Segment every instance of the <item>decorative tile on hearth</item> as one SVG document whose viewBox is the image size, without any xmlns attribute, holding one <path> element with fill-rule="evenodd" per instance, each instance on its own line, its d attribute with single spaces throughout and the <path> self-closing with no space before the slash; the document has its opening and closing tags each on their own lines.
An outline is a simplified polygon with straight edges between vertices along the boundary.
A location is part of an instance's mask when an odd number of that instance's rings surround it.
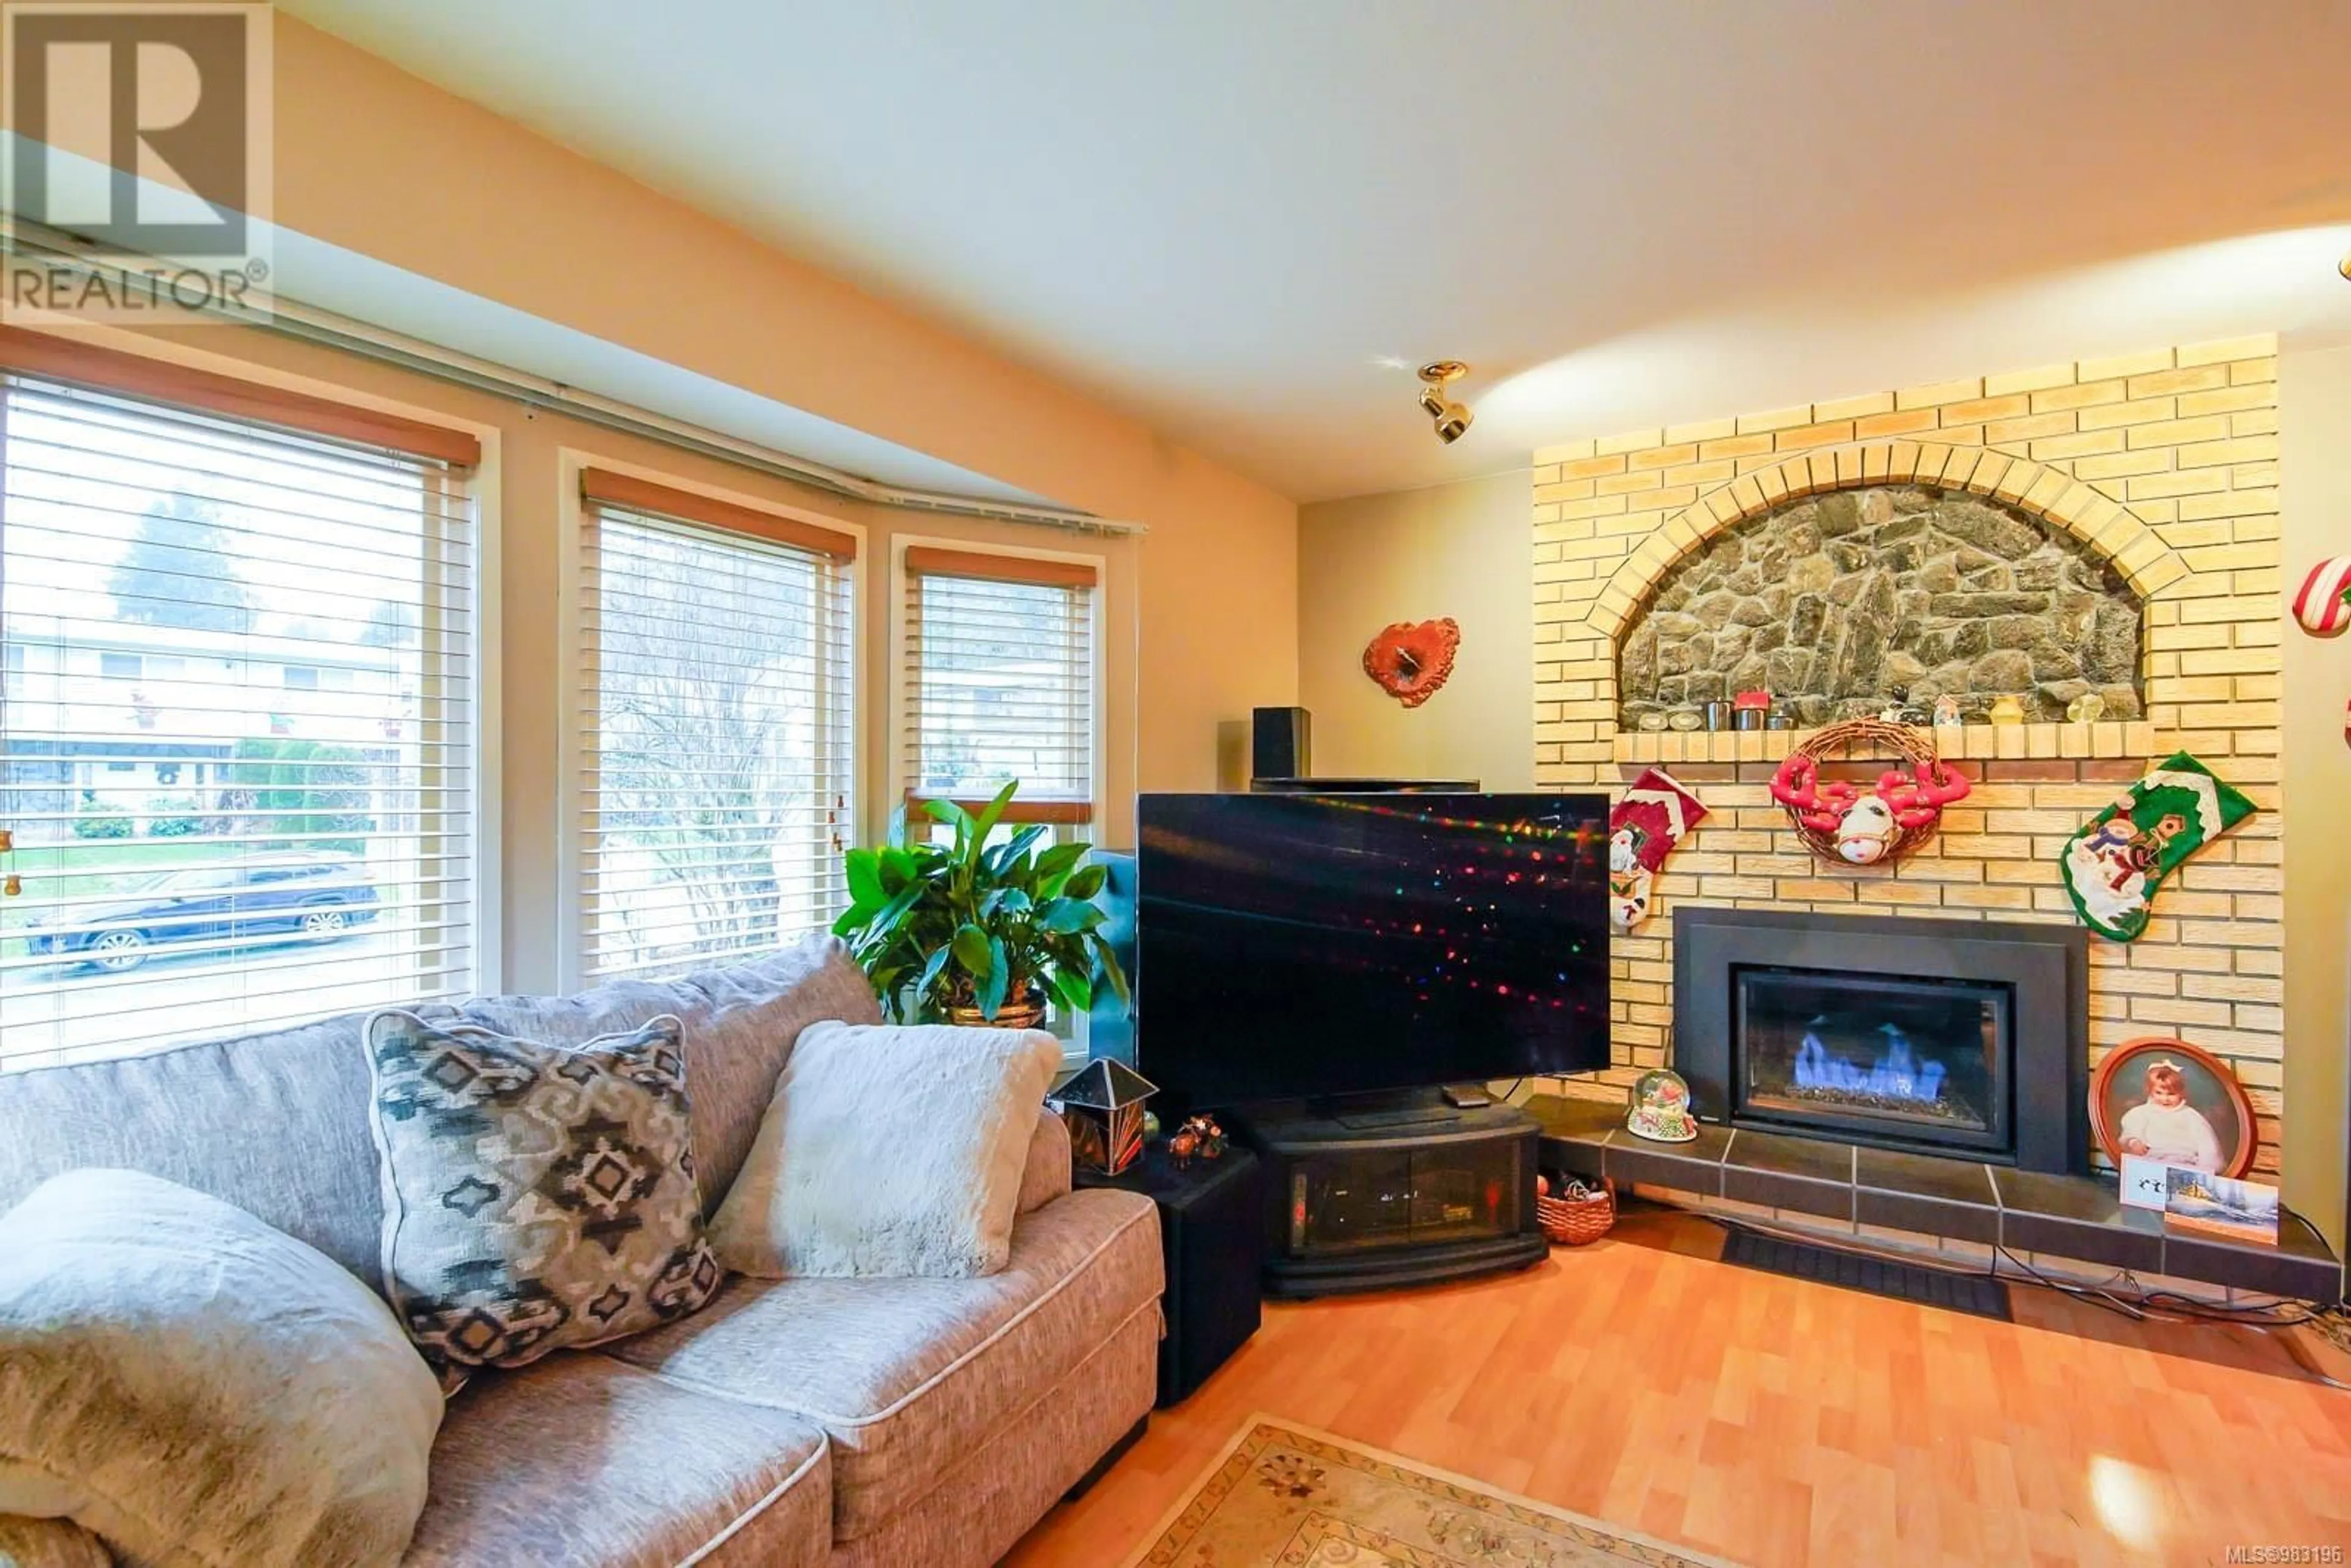
<svg viewBox="0 0 2351 1568">
<path fill-rule="evenodd" d="M 1854 1217 L 1854 1173 L 1856 1150 L 1852 1145 L 1742 1130 L 1734 1137 L 1724 1159 L 1722 1194 L 1727 1197 L 1834 1218 L 1851 1220 Z"/>
<path fill-rule="evenodd" d="M 2324 1241 L 2306 1221 L 2290 1212 L 2282 1214 L 2278 1242 L 2274 1245 L 2186 1235 L 2174 1227 L 2165 1236 L 2163 1270 L 2168 1274 L 2225 1285 L 2240 1291 L 2328 1303 L 2341 1295 L 2344 1271 Z"/>
<path fill-rule="evenodd" d="M 1990 1169 L 1977 1163 L 1863 1147 L 1857 1151 L 1855 1218 L 1863 1224 L 1882 1226 L 1989 1245 L 1999 1240 L 2001 1214 Z"/>
<path fill-rule="evenodd" d="M 2000 1168 L 1993 1172 L 2002 1207 L 2001 1243 L 2013 1250 L 2050 1253 L 2116 1268 L 2158 1270 L 2163 1265 L 2164 1227 L 2160 1215 L 2123 1206 L 2114 1186 L 2095 1178 Z"/>
<path fill-rule="evenodd" d="M 1649 1183 L 1689 1193 L 1713 1196 L 1720 1193 L 1719 1164 L 1733 1136 L 1729 1129 L 1699 1123 L 1696 1140 L 1672 1145 L 1646 1140 L 1621 1127 L 1611 1136 L 1604 1151 L 1604 1173 L 1610 1180 Z"/>
</svg>

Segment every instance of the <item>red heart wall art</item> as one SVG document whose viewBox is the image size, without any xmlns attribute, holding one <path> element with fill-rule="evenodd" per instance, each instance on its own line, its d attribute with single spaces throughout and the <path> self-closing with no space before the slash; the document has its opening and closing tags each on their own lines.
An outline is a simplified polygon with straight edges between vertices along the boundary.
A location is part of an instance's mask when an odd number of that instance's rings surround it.
<svg viewBox="0 0 2351 1568">
<path fill-rule="evenodd" d="M 1460 631 L 1455 620 L 1445 618 L 1413 623 L 1398 622 L 1387 626 L 1372 640 L 1362 655 L 1364 673 L 1407 708 L 1420 706 L 1439 690 L 1452 673 Z"/>
</svg>

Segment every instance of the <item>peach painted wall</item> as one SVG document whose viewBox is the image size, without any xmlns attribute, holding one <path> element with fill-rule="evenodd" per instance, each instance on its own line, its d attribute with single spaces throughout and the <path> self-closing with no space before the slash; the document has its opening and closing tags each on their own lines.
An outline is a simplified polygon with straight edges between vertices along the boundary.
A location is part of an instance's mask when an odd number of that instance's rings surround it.
<svg viewBox="0 0 2351 1568">
<path fill-rule="evenodd" d="M 1477 779 L 1489 790 L 1532 789 L 1535 747 L 1526 716 L 1533 704 L 1533 614 L 1522 561 L 1532 477 L 1524 470 L 1437 486 L 1311 504 L 1300 508 L 1300 701 L 1314 714 L 1314 770 L 1324 775 Z M 1405 708 L 1363 674 L 1362 649 L 1384 625 L 1441 617 L 1454 618 L 1464 634 L 1447 685 L 1419 708 Z"/>
<path fill-rule="evenodd" d="M 276 23 L 277 214 L 286 226 L 1090 511 L 1149 527 L 1139 553 L 1136 775 L 1144 789 L 1213 788 L 1218 723 L 1245 718 L 1251 706 L 1292 702 L 1296 689 L 1296 507 L 1286 497 L 1181 447 L 1077 391 L 811 267 L 283 14 Z M 508 542 L 510 570 L 528 581 L 532 539 L 517 516 Z"/>
</svg>

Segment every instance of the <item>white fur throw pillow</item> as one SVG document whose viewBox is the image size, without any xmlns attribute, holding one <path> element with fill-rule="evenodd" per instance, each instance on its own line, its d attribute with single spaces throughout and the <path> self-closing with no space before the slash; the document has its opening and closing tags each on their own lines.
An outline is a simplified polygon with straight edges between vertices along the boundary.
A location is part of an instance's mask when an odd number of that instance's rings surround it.
<svg viewBox="0 0 2351 1568">
<path fill-rule="evenodd" d="M 397 1563 L 425 1504 L 427 1463 L 444 1409 L 436 1381 L 379 1297 L 324 1255 L 222 1201 L 139 1172 L 89 1169 L 52 1177 L 0 1219 L 0 1513 L 69 1519 L 105 1540 L 124 1561 L 166 1568 L 340 1568 Z"/>
<path fill-rule="evenodd" d="M 825 1021 L 802 1032 L 779 1078 L 750 1155 L 713 1223 L 712 1242 L 726 1268 L 759 1278 L 878 1276 L 973 1277 L 998 1272 L 1006 1266 L 1023 1168 L 1039 1106 L 1061 1060 L 1060 1042 L 1045 1032 L 939 1026 L 857 1026 Z"/>
</svg>

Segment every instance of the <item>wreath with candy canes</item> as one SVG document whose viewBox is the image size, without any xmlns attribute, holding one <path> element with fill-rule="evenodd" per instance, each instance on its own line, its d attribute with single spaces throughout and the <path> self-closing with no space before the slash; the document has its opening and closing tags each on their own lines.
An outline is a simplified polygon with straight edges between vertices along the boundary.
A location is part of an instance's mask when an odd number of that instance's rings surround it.
<svg viewBox="0 0 2351 1568">
<path fill-rule="evenodd" d="M 1868 865 L 1891 862 L 1912 851 L 1937 830 L 1943 808 L 1969 796 L 1972 786 L 1965 775 L 1940 758 L 1933 745 L 1909 727 L 1866 717 L 1832 726 L 1805 739 L 1780 766 L 1771 786 L 1772 795 L 1788 812 L 1792 828 L 1817 858 L 1834 864 Z M 1883 772 L 1871 787 L 1822 777 L 1823 761 L 1882 755 L 1891 750 L 1901 763 Z"/>
</svg>

